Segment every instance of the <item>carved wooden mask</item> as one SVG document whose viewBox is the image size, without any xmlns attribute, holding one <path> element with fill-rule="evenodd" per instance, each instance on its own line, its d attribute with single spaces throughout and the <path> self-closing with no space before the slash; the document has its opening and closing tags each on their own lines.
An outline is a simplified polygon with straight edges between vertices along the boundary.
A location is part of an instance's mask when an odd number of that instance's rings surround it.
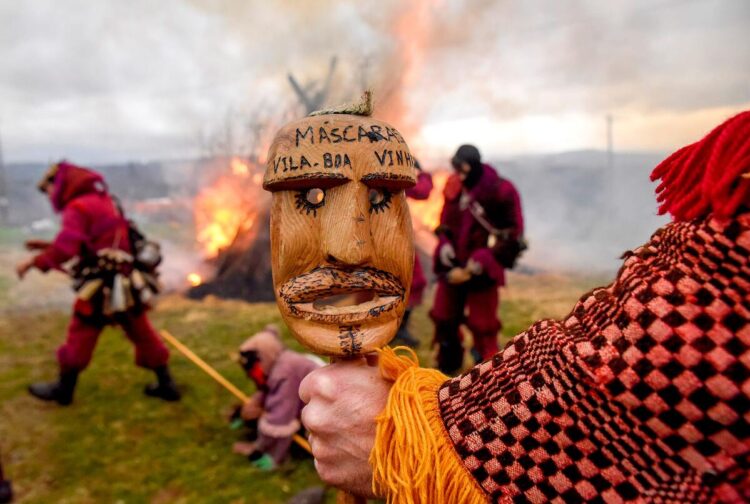
<svg viewBox="0 0 750 504">
<path fill-rule="evenodd" d="M 415 184 L 414 160 L 402 136 L 391 126 L 368 117 L 339 114 L 308 117 L 285 126 L 277 134 L 270 148 L 263 187 L 272 192 L 271 233 L 273 279 L 278 305 L 284 320 L 299 341 L 319 354 L 349 356 L 368 352 L 387 344 L 394 336 L 405 308 L 411 282 L 414 254 L 412 227 L 404 191 Z"/>
</svg>

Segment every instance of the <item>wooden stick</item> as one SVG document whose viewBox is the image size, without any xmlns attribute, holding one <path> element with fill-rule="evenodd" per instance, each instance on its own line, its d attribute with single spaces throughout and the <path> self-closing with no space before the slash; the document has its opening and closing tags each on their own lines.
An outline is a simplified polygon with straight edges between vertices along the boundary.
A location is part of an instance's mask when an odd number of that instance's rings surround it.
<svg viewBox="0 0 750 504">
<path fill-rule="evenodd" d="M 241 401 L 248 404 L 251 398 L 226 379 L 213 368 L 186 346 L 166 330 L 161 330 L 160 335 L 181 353 L 205 372 Z M 298 434 L 292 436 L 294 441 L 309 453 L 313 454 L 308 441 Z"/>
</svg>

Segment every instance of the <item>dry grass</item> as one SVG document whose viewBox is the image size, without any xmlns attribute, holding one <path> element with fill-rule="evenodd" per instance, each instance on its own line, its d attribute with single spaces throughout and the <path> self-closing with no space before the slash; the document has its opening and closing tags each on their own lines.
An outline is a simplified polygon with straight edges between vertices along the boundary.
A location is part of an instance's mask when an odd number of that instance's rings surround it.
<svg viewBox="0 0 750 504">
<path fill-rule="evenodd" d="M 294 461 L 273 474 L 260 473 L 229 450 L 239 434 L 229 429 L 222 412 L 235 400 L 183 357 L 175 354 L 172 361 L 174 375 L 183 388 L 184 400 L 177 404 L 167 404 L 144 397 L 140 388 L 153 377 L 132 365 L 132 348 L 116 329 L 108 329 L 102 336 L 92 365 L 81 377 L 76 403 L 71 408 L 60 408 L 33 400 L 25 391 L 27 383 L 55 376 L 54 350 L 63 338 L 71 296 L 64 277 L 33 275 L 22 285 L 11 277 L 11 266 L 21 253 L 0 252 L 0 378 L 0 454 L 18 492 L 18 502 L 31 503 L 176 503 L 208 502 L 257 503 L 284 502 L 300 489 L 319 483 L 310 461 Z M 162 300 L 152 319 L 157 326 L 167 328 L 237 385 L 251 392 L 252 387 L 229 355 L 248 336 L 270 322 L 280 322 L 275 305 L 211 299 L 198 302 L 172 295 Z M 600 283 L 602 279 L 553 275 L 533 276 L 511 275 L 508 289 L 502 290 L 502 312 L 505 340 L 539 318 L 564 316 L 583 292 Z M 413 316 L 412 329 L 423 344 L 419 352 L 424 364 L 431 364 L 432 325 L 423 306 Z M 286 340 L 297 348 L 287 333 Z"/>
</svg>

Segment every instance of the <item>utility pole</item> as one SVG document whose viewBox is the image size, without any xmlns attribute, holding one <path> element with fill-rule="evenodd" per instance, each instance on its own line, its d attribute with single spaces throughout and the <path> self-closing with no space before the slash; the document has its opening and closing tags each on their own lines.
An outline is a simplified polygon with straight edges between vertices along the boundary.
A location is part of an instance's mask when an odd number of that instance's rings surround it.
<svg viewBox="0 0 750 504">
<path fill-rule="evenodd" d="M 611 114 L 608 114 L 606 117 L 607 129 L 606 127 L 607 143 L 607 164 L 608 172 L 611 174 L 613 170 L 613 118 Z"/>
<path fill-rule="evenodd" d="M 2 143 L 2 138 L 0 134 L 0 225 L 5 226 L 9 225 L 9 208 L 10 204 L 8 194 L 5 167 L 3 158 Z"/>
</svg>

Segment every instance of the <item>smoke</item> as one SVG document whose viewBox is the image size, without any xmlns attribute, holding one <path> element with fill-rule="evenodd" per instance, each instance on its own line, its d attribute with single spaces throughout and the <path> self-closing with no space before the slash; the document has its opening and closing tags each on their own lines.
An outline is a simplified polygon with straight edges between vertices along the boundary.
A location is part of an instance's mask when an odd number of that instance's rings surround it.
<svg viewBox="0 0 750 504">
<path fill-rule="evenodd" d="M 204 260 L 200 252 L 189 246 L 159 237 L 159 242 L 161 246 L 164 259 L 159 269 L 160 275 L 160 280 L 166 292 L 183 292 L 190 286 L 188 282 L 188 274 L 192 273 L 198 275 L 202 280 L 212 276 L 214 268 Z"/>
<path fill-rule="evenodd" d="M 529 156 L 499 160 L 493 164 L 501 175 L 511 180 L 519 190 L 525 219 L 525 234 L 530 246 L 521 261 L 522 267 L 545 271 L 608 272 L 620 267 L 622 254 L 645 243 L 654 231 L 670 220 L 656 214 L 657 206 L 654 194 L 654 184 L 649 181 L 649 173 L 662 157 L 657 154 L 622 154 L 614 156 L 612 167 L 607 166 L 606 152 L 587 151 L 545 156 Z"/>
</svg>

